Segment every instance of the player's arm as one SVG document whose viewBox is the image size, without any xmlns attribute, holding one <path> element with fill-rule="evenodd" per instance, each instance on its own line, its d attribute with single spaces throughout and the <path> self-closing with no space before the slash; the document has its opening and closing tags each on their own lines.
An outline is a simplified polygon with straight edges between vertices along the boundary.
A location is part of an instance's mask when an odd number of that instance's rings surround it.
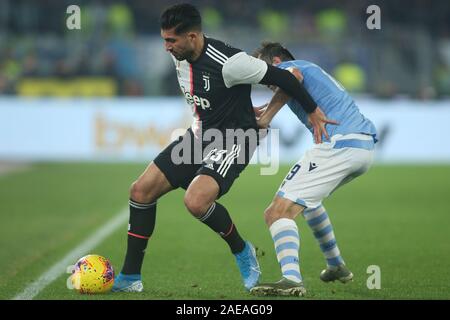
<svg viewBox="0 0 450 320">
<path fill-rule="evenodd" d="M 282 90 L 274 86 L 269 86 L 275 93 L 270 102 L 264 106 L 264 108 L 258 115 L 257 123 L 260 128 L 268 128 L 270 123 L 274 117 L 278 112 L 291 98 L 291 97 Z M 303 82 L 303 76 L 300 70 L 292 67 L 287 69 L 289 71 L 295 76 L 297 80 L 301 83 Z"/>
<path fill-rule="evenodd" d="M 263 128 L 267 128 L 275 115 L 291 98 L 291 97 L 279 88 L 275 88 L 275 93 L 268 105 L 257 121 L 259 127 Z M 318 105 L 313 112 L 308 114 L 309 123 L 310 122 L 314 129 L 314 139 L 315 143 L 322 143 L 322 132 L 328 140 L 329 136 L 326 130 L 325 125 L 326 123 L 335 124 L 339 124 L 335 121 L 327 119 L 325 115 Z M 294 75 L 297 80 L 301 83 L 303 82 L 303 76 L 300 70 L 292 67 L 287 69 L 289 71 Z"/>
<path fill-rule="evenodd" d="M 277 88 L 274 95 L 269 103 L 257 120 L 257 123 L 260 128 L 268 128 L 270 123 L 278 111 L 292 98 L 280 89 Z M 320 107 L 317 107 L 314 112 L 308 114 L 309 123 L 310 122 L 314 129 L 314 139 L 315 143 L 322 143 L 322 135 L 323 133 L 328 140 L 329 136 L 325 128 L 325 123 L 338 124 L 336 121 L 327 119 Z"/>
<path fill-rule="evenodd" d="M 250 56 L 244 52 L 239 52 L 227 60 L 223 67 L 222 72 L 225 85 L 229 88 L 235 85 L 244 84 L 256 84 L 273 85 L 279 87 L 289 95 L 300 103 L 306 112 L 310 113 L 314 111 L 317 105 L 301 83 L 289 71 L 267 65 L 264 61 Z"/>
<path fill-rule="evenodd" d="M 328 123 L 336 124 L 336 121 L 328 120 L 301 83 L 299 82 L 295 76 L 288 71 L 268 65 L 263 61 L 248 55 L 244 52 L 240 52 L 227 59 L 222 69 L 222 73 L 225 85 L 229 88 L 235 85 L 244 84 L 256 84 L 275 85 L 285 92 L 289 96 L 297 100 L 308 114 L 309 120 L 313 128 L 314 134 L 314 139 L 316 143 L 322 143 L 322 133 L 328 138 L 328 134 L 324 126 Z"/>
<path fill-rule="evenodd" d="M 274 95 L 257 120 L 257 123 L 260 128 L 268 128 L 273 118 L 284 105 L 289 101 L 290 97 L 285 93 L 281 89 L 277 88 Z"/>
<path fill-rule="evenodd" d="M 329 140 L 329 136 L 325 126 L 327 124 L 338 124 L 336 121 L 327 119 L 326 115 L 323 112 L 316 104 L 305 88 L 294 74 L 290 74 L 296 69 L 292 69 L 291 72 L 271 66 L 269 66 L 266 74 L 260 83 L 265 84 L 272 84 L 271 82 L 283 83 L 283 85 L 275 84 L 283 91 L 275 93 L 279 95 L 276 99 L 276 104 L 274 108 L 274 111 L 278 112 L 280 108 L 292 98 L 298 101 L 307 113 L 309 122 L 313 128 L 314 142 L 318 144 L 322 142 L 322 134 Z M 292 78 L 297 85 L 296 89 L 291 83 Z M 289 77 L 285 77 L 285 73 L 289 74 Z M 278 105 L 283 102 L 285 103 L 280 106 Z M 296 93 L 294 96 L 293 92 Z"/>
</svg>

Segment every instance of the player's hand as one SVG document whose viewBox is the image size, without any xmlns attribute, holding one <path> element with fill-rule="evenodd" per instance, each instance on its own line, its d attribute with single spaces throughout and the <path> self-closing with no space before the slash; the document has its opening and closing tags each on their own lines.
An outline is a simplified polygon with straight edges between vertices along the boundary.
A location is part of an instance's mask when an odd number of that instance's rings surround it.
<svg viewBox="0 0 450 320">
<path fill-rule="evenodd" d="M 268 103 L 265 104 L 259 107 L 253 107 L 255 114 L 255 115 L 257 119 L 260 118 L 265 111 L 268 105 Z"/>
<path fill-rule="evenodd" d="M 268 129 L 270 126 L 270 122 L 269 122 L 262 118 L 258 118 L 257 121 L 257 125 L 259 129 Z"/>
<path fill-rule="evenodd" d="M 314 138 L 314 142 L 317 144 L 322 143 L 322 135 L 325 135 L 326 138 L 329 139 L 329 136 L 326 130 L 325 125 L 328 124 L 333 124 L 338 125 L 339 123 L 333 120 L 328 119 L 321 109 L 317 106 L 317 107 L 314 112 L 310 113 L 308 117 L 309 122 L 313 128 Z"/>
</svg>

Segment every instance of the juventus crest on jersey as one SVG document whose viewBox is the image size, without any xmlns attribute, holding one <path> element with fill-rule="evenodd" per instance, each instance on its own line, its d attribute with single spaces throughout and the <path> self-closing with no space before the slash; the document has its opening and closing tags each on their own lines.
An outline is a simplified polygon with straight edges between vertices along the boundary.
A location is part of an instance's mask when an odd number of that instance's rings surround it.
<svg viewBox="0 0 450 320">
<path fill-rule="evenodd" d="M 192 128 L 197 134 L 201 124 L 203 130 L 214 128 L 221 130 L 243 128 L 241 129 L 257 128 L 251 97 L 251 84 L 260 82 L 267 69 L 267 65 L 261 61 L 249 56 L 245 53 L 218 40 L 205 37 L 203 52 L 195 62 L 179 61 L 172 57 L 175 63 L 179 84 L 186 101 L 191 108 L 194 119 Z"/>
</svg>

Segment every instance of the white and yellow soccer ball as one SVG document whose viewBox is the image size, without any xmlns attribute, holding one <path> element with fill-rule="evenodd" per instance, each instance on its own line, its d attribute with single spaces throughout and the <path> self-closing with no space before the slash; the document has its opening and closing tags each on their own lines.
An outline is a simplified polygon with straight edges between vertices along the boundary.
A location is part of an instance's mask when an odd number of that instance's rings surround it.
<svg viewBox="0 0 450 320">
<path fill-rule="evenodd" d="M 105 293 L 111 290 L 114 282 L 114 271 L 110 261 L 106 258 L 100 255 L 90 254 L 79 259 L 76 264 L 72 273 L 71 280 L 73 288 L 83 294 L 90 294 Z"/>
</svg>

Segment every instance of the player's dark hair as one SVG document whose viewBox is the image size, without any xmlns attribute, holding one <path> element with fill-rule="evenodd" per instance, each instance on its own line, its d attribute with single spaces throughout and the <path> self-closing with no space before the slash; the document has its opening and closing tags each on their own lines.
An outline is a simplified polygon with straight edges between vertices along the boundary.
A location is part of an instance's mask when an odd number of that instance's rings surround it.
<svg viewBox="0 0 450 320">
<path fill-rule="evenodd" d="M 273 57 L 279 57 L 283 61 L 295 60 L 294 56 L 290 53 L 288 49 L 287 49 L 279 43 L 275 42 L 262 42 L 260 47 L 254 52 L 253 56 L 259 58 L 267 63 L 271 65 Z"/>
<path fill-rule="evenodd" d="M 201 16 L 199 12 L 196 7 L 190 4 L 184 3 L 175 5 L 174 5 L 166 9 L 162 14 L 160 20 L 162 30 L 166 30 L 170 29 L 175 28 L 175 33 L 178 34 L 194 30 L 201 31 L 202 27 L 202 23 Z"/>
</svg>

